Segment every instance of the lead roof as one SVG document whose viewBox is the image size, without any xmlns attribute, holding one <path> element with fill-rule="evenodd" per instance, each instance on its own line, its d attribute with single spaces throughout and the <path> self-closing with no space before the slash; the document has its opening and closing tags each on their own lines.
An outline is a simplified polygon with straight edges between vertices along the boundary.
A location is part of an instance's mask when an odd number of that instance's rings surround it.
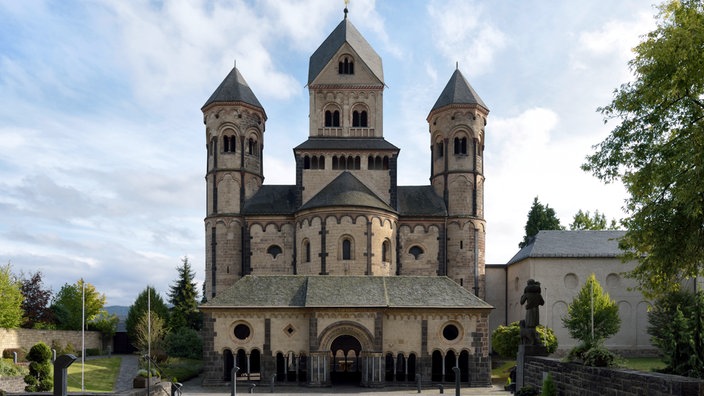
<svg viewBox="0 0 704 396">
<path fill-rule="evenodd" d="M 431 114 L 435 110 L 450 105 L 457 104 L 478 105 L 487 110 L 489 109 L 476 92 L 467 81 L 459 70 L 460 69 L 456 69 L 431 110 Z"/>
<path fill-rule="evenodd" d="M 621 256 L 623 252 L 618 245 L 618 240 L 625 235 L 625 231 L 621 231 L 563 230 L 542 230 L 506 264 L 510 265 L 528 258 L 578 258 L 582 257 L 597 258 L 613 258 Z"/>
</svg>

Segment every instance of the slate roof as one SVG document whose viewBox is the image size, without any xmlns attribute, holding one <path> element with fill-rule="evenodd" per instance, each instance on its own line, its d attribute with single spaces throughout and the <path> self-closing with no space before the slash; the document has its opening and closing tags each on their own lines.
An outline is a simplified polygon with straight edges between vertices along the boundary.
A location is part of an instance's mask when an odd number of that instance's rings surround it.
<svg viewBox="0 0 704 396">
<path fill-rule="evenodd" d="M 262 185 L 255 195 L 246 201 L 242 209 L 242 213 L 248 215 L 286 215 L 293 214 L 296 210 L 296 200 L 295 185 Z"/>
<path fill-rule="evenodd" d="M 301 206 L 300 210 L 310 209 L 319 207 L 342 206 L 369 207 L 394 212 L 396 211 L 382 200 L 350 172 L 344 171 L 307 202 Z"/>
<path fill-rule="evenodd" d="M 313 276 L 291 275 L 269 275 L 263 276 L 247 275 L 200 307 L 207 308 L 230 308 L 234 307 L 249 308 L 290 308 L 382 307 L 395 308 L 471 308 L 489 309 L 493 307 L 447 277 L 405 276 Z"/>
<path fill-rule="evenodd" d="M 383 85 L 383 71 L 381 58 L 349 20 L 346 17 L 333 31 L 310 57 L 308 84 L 311 84 L 330 61 L 344 43 L 347 42 L 356 53 L 361 61 L 365 63 L 372 72 L 379 80 Z"/>
<path fill-rule="evenodd" d="M 506 265 L 512 264 L 528 258 L 569 258 L 590 257 L 595 258 L 602 257 L 606 258 L 619 256 L 623 253 L 618 246 L 618 239 L 625 235 L 625 231 L 605 231 L 575 230 L 571 231 L 563 230 L 541 230 L 530 243 L 520 250 Z"/>
<path fill-rule="evenodd" d="M 257 107 L 263 110 L 262 106 L 245 80 L 236 67 L 234 67 L 202 107 L 201 110 L 213 103 L 220 102 L 226 103 L 241 102 Z"/>
<path fill-rule="evenodd" d="M 378 150 L 390 150 L 399 151 L 398 147 L 395 146 L 387 141 L 383 138 L 348 138 L 326 137 L 319 138 L 310 138 L 293 149 L 296 150 Z"/>
<path fill-rule="evenodd" d="M 456 69 L 431 110 L 431 114 L 435 110 L 453 104 L 471 104 L 479 105 L 488 111 L 488 108 L 464 77 L 460 71 Z"/>
<path fill-rule="evenodd" d="M 447 215 L 446 207 L 442 198 L 436 194 L 432 186 L 397 186 L 398 198 L 398 207 L 400 215 L 411 216 L 443 216 Z"/>
</svg>

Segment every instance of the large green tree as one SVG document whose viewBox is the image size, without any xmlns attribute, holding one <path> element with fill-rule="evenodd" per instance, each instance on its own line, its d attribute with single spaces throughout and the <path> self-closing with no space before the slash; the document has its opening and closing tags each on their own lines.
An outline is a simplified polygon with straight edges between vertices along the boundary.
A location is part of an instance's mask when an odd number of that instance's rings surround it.
<svg viewBox="0 0 704 396">
<path fill-rule="evenodd" d="M 132 343 L 136 346 L 137 340 L 137 333 L 136 329 L 141 317 L 145 315 L 148 311 L 148 306 L 149 306 L 153 314 L 159 316 L 164 324 L 168 323 L 169 317 L 169 310 L 160 294 L 155 291 L 154 287 L 148 285 L 137 297 L 134 302 L 129 308 L 125 324 L 128 336 Z"/>
<path fill-rule="evenodd" d="M 597 210 L 595 211 L 593 215 L 588 211 L 584 212 L 580 209 L 575 215 L 572 222 L 569 226 L 570 230 L 614 230 L 618 229 L 617 222 L 613 219 L 607 224 L 606 216 Z"/>
<path fill-rule="evenodd" d="M 618 123 L 607 138 L 595 147 L 596 152 L 588 156 L 583 168 L 606 182 L 622 180 L 629 194 L 626 204 L 627 217 L 623 222 L 627 232 L 620 242 L 627 258 L 640 260 L 631 275 L 639 281 L 642 290 L 649 298 L 679 289 L 682 279 L 703 275 L 704 254 L 704 3 L 700 0 L 670 0 L 661 5 L 656 28 L 634 49 L 635 57 L 629 64 L 635 79 L 618 87 L 612 103 L 599 109 L 607 121 L 614 120 Z"/>
<path fill-rule="evenodd" d="M 106 300 L 106 296 L 98 292 L 94 285 L 86 282 L 82 279 L 80 279 L 73 285 L 65 284 L 56 295 L 51 308 L 56 317 L 58 328 L 66 330 L 80 330 L 84 321 L 82 316 L 85 308 L 85 323 L 94 320 L 96 316 L 104 312 L 104 307 Z"/>
<path fill-rule="evenodd" d="M 536 195 L 527 217 L 527 221 L 525 227 L 525 234 L 522 242 L 519 243 L 519 248 L 522 248 L 529 244 L 532 238 L 541 230 L 560 230 L 564 228 L 560 225 L 560 221 L 556 216 L 555 211 L 547 205 L 540 203 Z"/>
<path fill-rule="evenodd" d="M 600 345 L 606 339 L 617 333 L 620 327 L 620 318 L 618 314 L 618 306 L 601 287 L 594 274 L 591 274 L 584 285 L 568 307 L 568 313 L 562 320 L 563 324 L 567 329 L 571 337 L 580 341 L 588 348 Z"/>
<path fill-rule="evenodd" d="M 195 273 L 192 270 L 189 262 L 188 257 L 183 257 L 181 265 L 177 267 L 178 277 L 170 287 L 169 296 L 169 301 L 173 306 L 169 323 L 172 329 L 176 329 L 182 327 L 187 327 L 193 329 L 199 329 L 200 325 L 198 306 L 198 295 L 197 284 L 194 280 Z"/>
<path fill-rule="evenodd" d="M 11 263 L 5 265 L 0 267 L 0 328 L 15 328 L 21 325 L 23 313 L 22 308 L 23 296 L 21 290 L 21 283 L 11 271 Z"/>
</svg>

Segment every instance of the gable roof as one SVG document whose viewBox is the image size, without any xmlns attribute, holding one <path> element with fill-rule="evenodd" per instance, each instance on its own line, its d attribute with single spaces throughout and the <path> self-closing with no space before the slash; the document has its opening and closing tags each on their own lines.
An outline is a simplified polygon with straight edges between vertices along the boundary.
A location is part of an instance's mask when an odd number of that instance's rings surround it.
<svg viewBox="0 0 704 396">
<path fill-rule="evenodd" d="M 327 137 L 311 137 L 293 149 L 295 150 L 354 150 L 392 150 L 398 152 L 399 148 L 382 138 L 349 138 Z"/>
<path fill-rule="evenodd" d="M 428 277 L 424 276 L 333 276 L 269 275 L 265 276 L 247 275 L 200 307 L 205 308 L 260 308 L 264 307 L 281 308 L 295 307 L 302 308 L 348 307 L 429 308 L 471 308 L 489 309 L 493 307 L 447 277 L 437 276 Z"/>
<path fill-rule="evenodd" d="M 258 108 L 264 111 L 262 106 L 245 80 L 237 68 L 235 66 L 221 83 L 202 107 L 201 110 L 214 103 L 225 103 L 242 102 Z"/>
<path fill-rule="evenodd" d="M 442 197 L 438 196 L 432 186 L 397 186 L 398 198 L 398 206 L 399 214 L 405 216 L 447 216 L 447 210 Z"/>
<path fill-rule="evenodd" d="M 459 70 L 460 69 L 456 69 L 431 110 L 431 113 L 436 110 L 446 106 L 457 104 L 478 105 L 488 111 L 488 108 L 476 92 L 467 81 Z"/>
<path fill-rule="evenodd" d="M 309 68 L 308 84 L 312 83 L 330 61 L 344 43 L 348 43 L 358 56 L 360 61 L 364 62 L 374 75 L 383 85 L 383 71 L 381 58 L 346 16 L 310 57 Z"/>
<path fill-rule="evenodd" d="M 528 245 L 522 248 L 506 265 L 510 265 L 528 258 L 567 258 L 590 257 L 595 258 L 602 257 L 607 258 L 611 257 L 615 258 L 623 254 L 618 245 L 618 239 L 625 235 L 625 231 L 559 230 L 541 230 Z"/>
<path fill-rule="evenodd" d="M 307 202 L 301 206 L 300 210 L 310 209 L 320 207 L 341 206 L 369 207 L 394 212 L 396 211 L 375 194 L 349 171 L 344 171 Z"/>
</svg>

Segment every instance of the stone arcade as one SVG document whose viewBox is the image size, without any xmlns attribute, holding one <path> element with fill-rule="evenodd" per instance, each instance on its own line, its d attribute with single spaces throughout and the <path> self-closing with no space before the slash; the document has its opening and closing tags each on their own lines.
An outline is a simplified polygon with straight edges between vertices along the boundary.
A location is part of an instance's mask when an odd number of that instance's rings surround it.
<svg viewBox="0 0 704 396">
<path fill-rule="evenodd" d="M 458 367 L 460 379 L 465 385 L 486 386 L 490 384 L 489 332 L 488 319 L 492 307 L 485 302 L 485 243 L 483 151 L 486 120 L 489 110 L 459 71 L 455 70 L 427 117 L 429 127 L 430 185 L 421 186 L 397 186 L 398 148 L 383 138 L 383 103 L 384 79 L 381 59 L 346 16 L 310 58 L 308 84 L 310 99 L 309 138 L 294 149 L 296 185 L 264 185 L 263 164 L 266 112 L 238 70 L 234 68 L 202 107 L 206 129 L 207 161 L 206 272 L 204 314 L 204 382 L 214 384 L 230 381 L 232 367 L 239 367 L 238 378 L 295 383 L 311 386 L 329 386 L 344 382 L 373 387 L 414 380 L 418 374 L 424 382 L 455 381 L 453 367 Z"/>
</svg>

